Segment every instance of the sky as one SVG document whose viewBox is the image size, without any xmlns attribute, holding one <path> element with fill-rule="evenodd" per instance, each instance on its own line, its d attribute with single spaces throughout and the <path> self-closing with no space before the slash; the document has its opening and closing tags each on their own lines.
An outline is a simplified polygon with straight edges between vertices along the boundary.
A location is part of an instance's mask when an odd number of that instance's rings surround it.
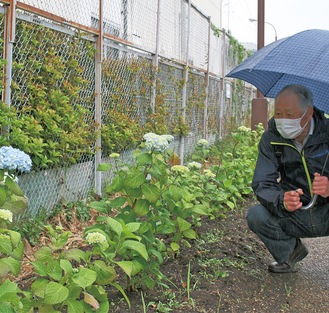
<svg viewBox="0 0 329 313">
<path fill-rule="evenodd" d="M 277 38 L 280 39 L 308 29 L 322 29 L 329 30 L 329 19 L 328 15 L 329 9 L 329 0 L 264 0 L 265 4 L 265 21 L 264 38 L 265 46 L 275 40 L 275 31 L 277 34 Z M 212 23 L 227 30 L 230 30 L 232 35 L 241 43 L 248 42 L 257 44 L 257 22 L 250 22 L 249 18 L 257 19 L 257 10 L 258 0 L 192 0 L 190 1 L 206 15 L 211 17 Z M 220 22 L 221 3 L 222 1 L 222 26 Z M 266 23 L 272 24 L 272 26 Z"/>
</svg>

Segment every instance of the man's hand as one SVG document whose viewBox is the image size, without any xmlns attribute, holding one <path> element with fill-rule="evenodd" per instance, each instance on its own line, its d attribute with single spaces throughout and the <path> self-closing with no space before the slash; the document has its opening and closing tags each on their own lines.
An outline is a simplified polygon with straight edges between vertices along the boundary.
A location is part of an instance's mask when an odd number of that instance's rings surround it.
<svg viewBox="0 0 329 313">
<path fill-rule="evenodd" d="M 299 188 L 299 189 L 292 191 L 288 191 L 284 193 L 284 200 L 283 198 L 284 204 L 286 209 L 291 212 L 295 211 L 303 206 L 303 204 L 300 200 L 300 196 L 303 195 L 303 190 Z"/>
<path fill-rule="evenodd" d="M 324 198 L 329 196 L 329 184 L 328 177 L 324 176 L 322 176 L 318 173 L 315 173 L 314 176 L 314 180 L 312 186 L 312 191 L 313 193 L 321 196 L 324 197 Z"/>
</svg>

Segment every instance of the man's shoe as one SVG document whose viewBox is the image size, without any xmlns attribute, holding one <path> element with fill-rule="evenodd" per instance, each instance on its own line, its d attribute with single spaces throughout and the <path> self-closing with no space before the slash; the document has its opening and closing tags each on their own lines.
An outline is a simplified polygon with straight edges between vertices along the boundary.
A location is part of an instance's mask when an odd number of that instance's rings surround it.
<svg viewBox="0 0 329 313">
<path fill-rule="evenodd" d="M 268 271 L 272 272 L 273 273 L 288 273 L 297 272 L 297 270 L 293 267 L 286 263 L 279 263 L 275 261 L 276 262 L 272 262 L 268 267 Z"/>
<path fill-rule="evenodd" d="M 294 250 L 290 256 L 287 262 L 283 263 L 274 262 L 269 265 L 268 268 L 269 271 L 275 273 L 289 273 L 296 272 L 295 268 L 295 264 L 305 258 L 308 254 L 308 250 L 305 245 L 304 245 L 300 239 L 297 239 L 296 246 Z"/>
<path fill-rule="evenodd" d="M 294 250 L 290 256 L 287 262 L 291 267 L 294 267 L 295 263 L 296 263 L 304 259 L 308 254 L 308 250 L 305 245 L 304 245 L 300 239 L 297 239 L 296 246 Z"/>
</svg>

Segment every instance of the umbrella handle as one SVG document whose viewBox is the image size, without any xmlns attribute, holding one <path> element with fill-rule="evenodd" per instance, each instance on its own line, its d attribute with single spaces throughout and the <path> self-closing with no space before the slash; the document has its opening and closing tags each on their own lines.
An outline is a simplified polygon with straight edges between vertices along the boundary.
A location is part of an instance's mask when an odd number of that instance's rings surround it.
<svg viewBox="0 0 329 313">
<path fill-rule="evenodd" d="M 318 195 L 313 195 L 313 197 L 312 197 L 310 202 L 305 206 L 302 206 L 301 209 L 303 210 L 307 210 L 311 208 L 315 205 Z"/>
</svg>

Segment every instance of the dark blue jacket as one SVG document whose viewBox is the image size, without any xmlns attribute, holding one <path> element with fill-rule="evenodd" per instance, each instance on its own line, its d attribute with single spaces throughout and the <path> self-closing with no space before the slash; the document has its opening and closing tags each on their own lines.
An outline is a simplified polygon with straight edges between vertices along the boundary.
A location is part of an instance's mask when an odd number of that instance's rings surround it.
<svg viewBox="0 0 329 313">
<path fill-rule="evenodd" d="M 308 204 L 312 196 L 311 187 L 315 172 L 322 173 L 323 167 L 328 153 L 329 143 L 329 120 L 324 116 L 323 112 L 315 108 L 313 116 L 315 124 L 313 135 L 311 135 L 300 153 L 291 140 L 285 139 L 280 135 L 275 126 L 275 122 L 273 118 L 269 119 L 268 128 L 263 134 L 258 147 L 259 152 L 253 179 L 252 186 L 259 202 L 271 212 L 276 215 L 283 216 L 283 196 L 285 191 L 294 190 L 301 188 L 305 194 L 300 198 L 304 205 Z M 322 175 L 329 176 L 329 160 Z M 323 203 L 328 200 L 318 196 L 318 203 Z"/>
</svg>

